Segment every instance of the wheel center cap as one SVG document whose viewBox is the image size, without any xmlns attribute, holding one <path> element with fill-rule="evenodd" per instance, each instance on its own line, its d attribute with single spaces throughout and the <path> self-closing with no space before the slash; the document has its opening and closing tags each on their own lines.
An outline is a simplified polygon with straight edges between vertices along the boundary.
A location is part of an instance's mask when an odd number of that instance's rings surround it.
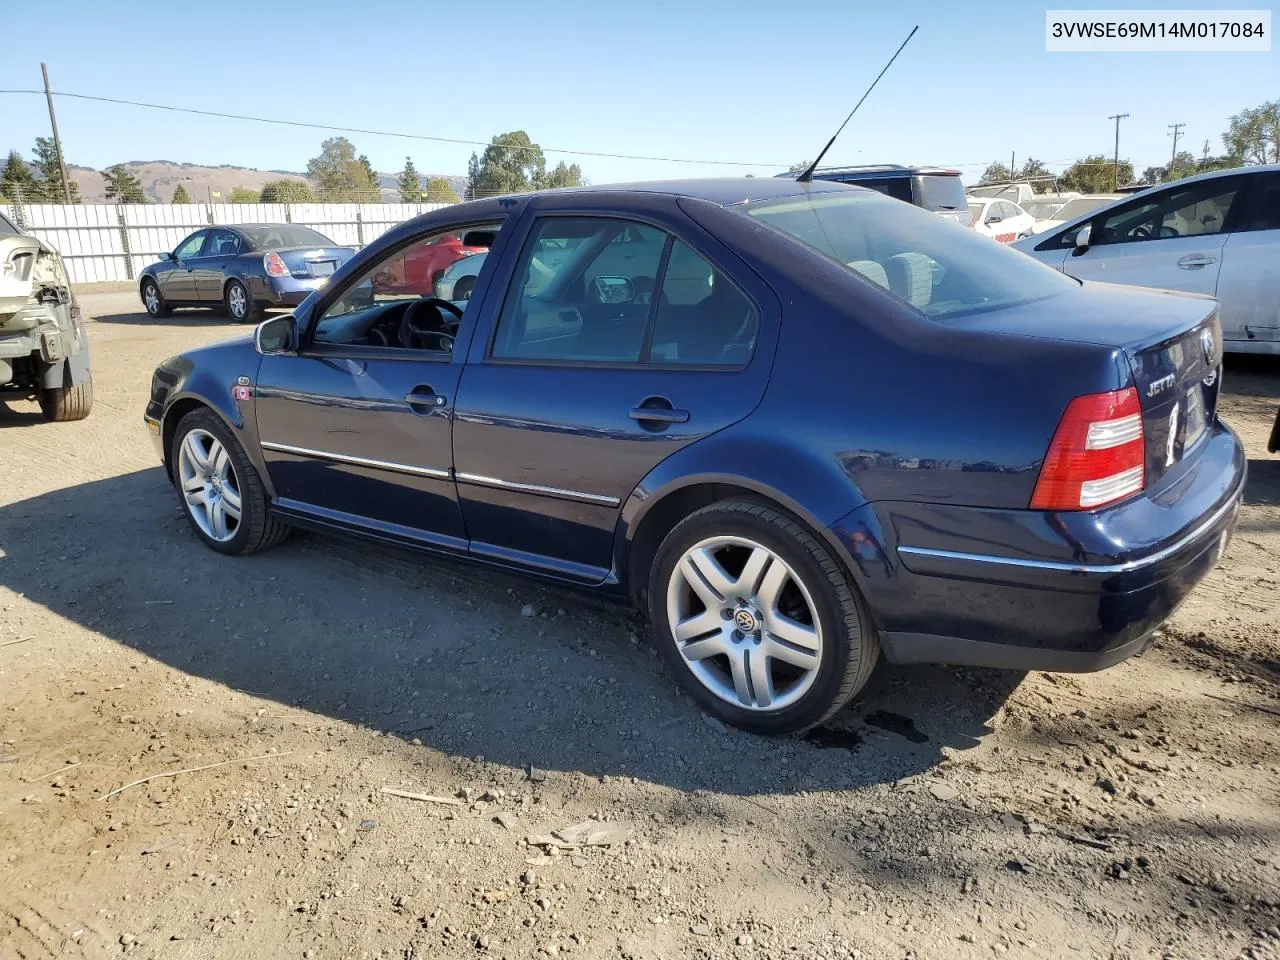
<svg viewBox="0 0 1280 960">
<path fill-rule="evenodd" d="M 758 623 L 757 618 L 753 611 L 745 608 L 739 608 L 734 615 L 734 621 L 736 628 L 744 633 L 752 633 L 756 631 L 758 627 Z"/>
</svg>

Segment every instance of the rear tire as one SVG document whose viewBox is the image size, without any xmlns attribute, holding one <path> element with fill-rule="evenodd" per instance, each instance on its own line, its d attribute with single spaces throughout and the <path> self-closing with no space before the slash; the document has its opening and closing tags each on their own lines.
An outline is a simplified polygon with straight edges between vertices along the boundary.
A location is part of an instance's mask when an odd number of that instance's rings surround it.
<svg viewBox="0 0 1280 960">
<path fill-rule="evenodd" d="M 44 419 L 54 422 L 64 422 L 81 420 L 87 417 L 92 409 L 93 401 L 92 379 L 86 379 L 81 383 L 71 386 L 56 388 L 41 388 L 39 396 L 39 402 Z"/>
<path fill-rule="evenodd" d="M 226 286 L 224 293 L 224 308 L 226 312 L 234 321 L 242 323 L 255 323 L 261 318 L 262 310 L 252 299 L 246 287 L 238 280 L 231 280 Z"/>
<path fill-rule="evenodd" d="M 172 314 L 172 307 L 166 302 L 161 294 L 157 285 L 154 280 L 147 278 L 141 284 L 140 293 L 144 306 L 150 316 L 156 319 L 166 317 Z"/>
<path fill-rule="evenodd" d="M 676 679 L 707 713 L 750 732 L 775 735 L 798 733 L 826 721 L 864 687 L 878 660 L 879 644 L 853 583 L 827 547 L 796 519 L 765 503 L 725 500 L 700 509 L 676 525 L 660 545 L 649 574 L 648 605 L 658 648 Z"/>
</svg>

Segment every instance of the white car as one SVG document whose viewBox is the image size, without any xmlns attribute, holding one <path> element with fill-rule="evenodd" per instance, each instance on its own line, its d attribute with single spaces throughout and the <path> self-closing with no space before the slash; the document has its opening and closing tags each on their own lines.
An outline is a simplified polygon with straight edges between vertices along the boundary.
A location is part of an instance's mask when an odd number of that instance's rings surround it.
<svg viewBox="0 0 1280 960">
<path fill-rule="evenodd" d="M 1067 193 L 1043 194 L 1021 203 L 1021 207 L 1036 220 L 1037 224 L 1055 218 L 1059 211 L 1070 201 L 1081 195 L 1072 191 Z"/>
<path fill-rule="evenodd" d="M 1049 217 L 1037 216 L 1036 224 L 1029 233 L 1036 234 L 1043 233 L 1121 198 L 1121 193 L 1077 195 L 1060 207 Z"/>
<path fill-rule="evenodd" d="M 1219 171 L 1194 176 L 1125 197 L 1073 219 L 1045 233 L 1018 241 L 1014 247 L 1078 279 L 1106 281 L 1207 295 L 1218 299 L 1225 351 L 1280 355 L 1280 168 L 1280 164 Z"/>
<path fill-rule="evenodd" d="M 1030 232 L 1035 222 L 1035 218 L 1028 214 L 1017 204 L 1006 199 L 970 196 L 967 200 L 975 231 L 1003 243 L 1009 243 Z"/>
</svg>

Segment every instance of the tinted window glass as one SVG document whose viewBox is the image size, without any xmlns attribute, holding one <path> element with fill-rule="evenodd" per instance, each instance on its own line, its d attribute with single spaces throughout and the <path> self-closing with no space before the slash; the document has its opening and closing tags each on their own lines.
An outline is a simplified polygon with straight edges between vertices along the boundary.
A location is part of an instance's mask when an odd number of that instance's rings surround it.
<svg viewBox="0 0 1280 960">
<path fill-rule="evenodd" d="M 200 256 L 207 233 L 207 231 L 199 231 L 182 242 L 175 252 L 176 259 L 187 259 Z"/>
<path fill-rule="evenodd" d="M 8 220 L 8 218 L 0 214 L 0 235 L 18 235 L 20 232 L 13 223 Z"/>
<path fill-rule="evenodd" d="M 853 193 L 800 196 L 739 205 L 732 208 L 794 237 L 874 283 L 878 283 L 926 315 L 936 319 L 1024 303 L 1057 294 L 1076 285 L 1074 281 L 1027 256 L 990 242 L 987 238 L 930 213 L 893 204 L 879 197 Z"/>
<path fill-rule="evenodd" d="M 1099 218 L 1091 237 L 1091 244 L 1102 245 L 1215 234 L 1223 230 L 1227 214 L 1237 191 L 1237 182 L 1234 178 L 1226 181 L 1218 180 L 1142 195 L 1143 199 L 1123 205 Z"/>
<path fill-rule="evenodd" d="M 932 210 L 960 211 L 965 209 L 966 199 L 961 179 L 957 176 L 933 175 L 924 175 L 917 178 L 919 194 L 918 203 L 923 209 Z"/>
<path fill-rule="evenodd" d="M 653 328 L 648 359 L 652 362 L 700 365 L 741 365 L 749 360 L 754 348 L 757 324 L 755 311 L 746 296 L 708 262 L 681 241 L 675 241 L 672 246 L 662 282 Z"/>
<path fill-rule="evenodd" d="M 331 239 L 312 229 L 292 224 L 274 224 L 270 225 L 252 225 L 240 227 L 255 248 L 260 250 L 303 246 L 336 246 Z"/>
<path fill-rule="evenodd" d="M 209 232 L 209 237 L 204 252 L 204 256 L 232 256 L 237 254 L 241 245 L 240 238 L 228 230 L 214 230 Z"/>
<path fill-rule="evenodd" d="M 1239 225 L 1236 229 L 1242 231 L 1275 230 L 1280 229 L 1280 175 L 1275 173 L 1255 177 L 1252 181 L 1247 199 L 1248 205 L 1242 212 Z"/>
<path fill-rule="evenodd" d="M 630 221 L 596 218 L 549 218 L 539 221 L 517 264 L 498 324 L 492 355 L 497 358 L 590 362 L 639 362 L 654 297 L 656 279 L 668 237 L 663 231 Z"/>
</svg>

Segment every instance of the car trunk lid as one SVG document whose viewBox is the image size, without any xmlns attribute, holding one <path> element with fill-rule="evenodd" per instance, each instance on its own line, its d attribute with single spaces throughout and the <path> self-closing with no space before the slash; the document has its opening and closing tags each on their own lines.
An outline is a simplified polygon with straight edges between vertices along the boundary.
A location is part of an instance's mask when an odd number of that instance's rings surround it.
<svg viewBox="0 0 1280 960">
<path fill-rule="evenodd" d="M 330 276 L 357 252 L 349 247 L 332 246 L 328 247 L 300 247 L 274 250 L 289 269 L 292 276 L 298 279 L 312 279 Z"/>
</svg>

